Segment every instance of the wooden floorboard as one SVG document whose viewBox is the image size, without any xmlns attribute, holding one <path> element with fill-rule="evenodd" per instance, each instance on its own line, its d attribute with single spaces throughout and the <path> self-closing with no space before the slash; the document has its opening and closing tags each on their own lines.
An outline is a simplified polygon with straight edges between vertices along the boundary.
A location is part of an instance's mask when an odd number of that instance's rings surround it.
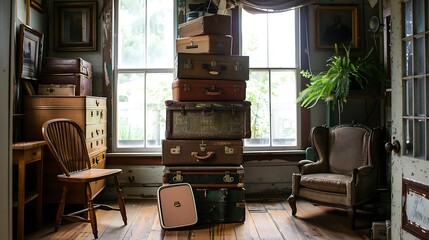
<svg viewBox="0 0 429 240">
<path fill-rule="evenodd" d="M 369 239 L 369 227 L 371 223 L 371 216 L 366 213 L 357 213 L 357 225 L 362 227 L 352 231 L 345 210 L 322 206 L 318 206 L 302 201 L 297 201 L 297 207 L 298 211 L 296 217 L 291 216 L 291 210 L 286 200 L 256 201 L 246 201 L 246 219 L 244 223 L 210 224 L 193 226 L 178 230 L 173 229 L 165 230 L 161 228 L 156 200 L 150 199 L 142 200 L 126 200 L 128 224 L 124 225 L 120 213 L 116 211 L 107 211 L 97 210 L 97 215 L 99 239 L 104 240 L 197 240 L 201 239 L 220 240 L 280 240 L 284 239 L 291 240 L 360 239 Z M 53 223 L 45 223 L 44 228 L 38 231 L 26 235 L 26 239 L 30 240 L 41 239 L 69 239 L 84 240 L 93 239 L 90 223 L 71 223 L 64 221 L 58 232 L 54 232 Z"/>
</svg>

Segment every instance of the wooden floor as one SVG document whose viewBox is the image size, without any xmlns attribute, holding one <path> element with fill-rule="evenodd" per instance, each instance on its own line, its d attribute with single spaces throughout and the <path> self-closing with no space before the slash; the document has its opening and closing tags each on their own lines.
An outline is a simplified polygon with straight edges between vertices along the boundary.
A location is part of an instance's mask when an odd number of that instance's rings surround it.
<svg viewBox="0 0 429 240">
<path fill-rule="evenodd" d="M 249 200 L 246 204 L 246 219 L 244 223 L 217 224 L 193 227 L 188 230 L 162 230 L 159 220 L 156 200 L 149 199 L 147 200 L 127 200 L 126 205 L 128 221 L 128 225 L 124 226 L 119 212 L 97 210 L 99 239 L 103 240 L 136 239 L 140 240 L 147 239 L 216 239 L 223 240 L 244 239 L 278 240 L 285 239 L 295 240 L 304 239 L 321 239 L 325 240 L 346 239 L 369 239 L 369 232 L 372 219 L 368 213 L 358 211 L 356 224 L 358 229 L 352 231 L 349 225 L 346 212 L 340 209 L 314 205 L 303 201 L 297 201 L 298 212 L 296 217 L 292 217 L 287 201 L 278 201 L 274 200 L 261 202 Z M 25 239 L 93 239 L 90 223 L 75 223 L 63 222 L 58 232 L 53 232 L 53 224 L 45 224 L 44 228 L 38 231 L 27 235 Z"/>
</svg>

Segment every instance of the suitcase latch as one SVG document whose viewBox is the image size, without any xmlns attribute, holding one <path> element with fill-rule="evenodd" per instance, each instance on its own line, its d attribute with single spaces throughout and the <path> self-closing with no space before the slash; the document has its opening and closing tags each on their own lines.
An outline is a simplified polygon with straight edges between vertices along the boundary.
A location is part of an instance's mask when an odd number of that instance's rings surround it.
<svg viewBox="0 0 429 240">
<path fill-rule="evenodd" d="M 173 202 L 174 207 L 181 207 L 181 205 L 180 201 L 174 201 L 174 204 Z"/>
<path fill-rule="evenodd" d="M 203 151 L 204 152 L 206 148 L 206 144 L 202 143 L 200 144 L 199 145 L 200 151 Z"/>
<path fill-rule="evenodd" d="M 170 149 L 170 154 L 176 155 L 180 154 L 180 148 L 181 150 L 180 146 L 175 146 L 175 147 Z"/>
<path fill-rule="evenodd" d="M 230 154 L 228 155 L 233 154 L 234 154 L 234 148 L 231 148 L 227 146 L 225 146 L 225 154 Z"/>
<path fill-rule="evenodd" d="M 177 171 L 176 176 L 173 177 L 173 181 L 176 182 L 182 182 L 183 180 L 183 176 L 181 175 L 181 171 Z"/>
<path fill-rule="evenodd" d="M 240 89 L 239 85 L 234 85 L 233 90 L 235 92 L 239 92 L 240 90 Z"/>
<path fill-rule="evenodd" d="M 241 66 L 239 61 L 235 61 L 234 69 L 236 72 L 241 71 L 242 71 L 242 66 Z"/>
<path fill-rule="evenodd" d="M 223 176 L 223 181 L 227 183 L 230 183 L 234 181 L 234 177 L 232 177 L 230 176 L 230 172 L 228 171 L 226 171 L 224 177 Z"/>
<path fill-rule="evenodd" d="M 191 92 L 191 84 L 184 84 L 184 92 Z"/>
<path fill-rule="evenodd" d="M 186 59 L 185 63 L 184 64 L 184 69 L 192 69 L 192 61 L 190 59 Z"/>
</svg>

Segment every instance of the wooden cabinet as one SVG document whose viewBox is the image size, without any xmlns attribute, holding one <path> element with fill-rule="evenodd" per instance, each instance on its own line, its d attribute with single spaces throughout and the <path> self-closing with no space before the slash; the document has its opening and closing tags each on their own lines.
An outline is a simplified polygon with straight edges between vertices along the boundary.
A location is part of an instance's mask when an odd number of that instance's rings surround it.
<svg viewBox="0 0 429 240">
<path fill-rule="evenodd" d="M 66 118 L 71 119 L 77 123 L 83 130 L 86 136 L 87 146 L 92 166 L 96 168 L 105 168 L 106 151 L 107 121 L 107 117 L 106 98 L 102 97 L 86 96 L 46 96 L 35 95 L 24 97 L 24 136 L 29 140 L 38 140 L 43 139 L 42 134 L 42 126 L 47 120 L 55 118 Z M 61 185 L 57 180 L 56 176 L 62 173 L 52 155 L 48 149 L 46 149 L 44 159 L 44 176 L 43 180 L 44 186 L 44 203 L 55 203 L 59 202 L 61 190 Z M 85 188 L 83 184 L 80 186 L 70 186 L 67 199 L 67 203 L 86 204 Z M 91 183 L 92 192 L 94 196 L 98 195 L 105 186 L 105 181 L 101 180 L 96 182 Z"/>
<path fill-rule="evenodd" d="M 17 225 L 16 239 L 24 239 L 25 213 L 25 205 L 33 200 L 37 200 L 36 223 L 39 229 L 42 225 L 42 180 L 43 172 L 42 174 L 43 156 L 43 146 L 45 145 L 45 141 L 35 141 L 31 142 L 13 143 L 13 164 L 17 166 L 17 184 L 16 195 L 14 195 L 14 207 L 17 207 L 17 214 L 16 227 Z M 36 164 L 36 170 L 35 179 L 27 179 L 26 169 L 28 164 Z M 26 182 L 32 182 L 36 183 L 35 190 L 27 186 Z"/>
</svg>

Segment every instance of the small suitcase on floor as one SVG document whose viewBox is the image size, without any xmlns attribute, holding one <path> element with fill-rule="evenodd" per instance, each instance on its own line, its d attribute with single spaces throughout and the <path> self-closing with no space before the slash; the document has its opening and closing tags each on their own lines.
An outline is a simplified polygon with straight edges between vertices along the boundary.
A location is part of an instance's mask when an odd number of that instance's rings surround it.
<svg viewBox="0 0 429 240">
<path fill-rule="evenodd" d="M 218 54 L 231 55 L 232 47 L 232 37 L 224 35 L 203 35 L 199 36 L 189 37 L 180 38 L 176 39 L 176 51 L 182 53 L 203 53 Z"/>
<path fill-rule="evenodd" d="M 76 73 L 75 74 L 71 73 L 72 74 L 55 74 L 43 75 L 41 78 L 40 83 L 45 84 L 74 84 L 76 87 L 75 95 L 78 96 L 92 96 L 92 78 L 87 76 L 87 75 Z"/>
<path fill-rule="evenodd" d="M 194 188 L 240 188 L 244 187 L 244 169 L 242 165 L 237 166 L 163 166 L 163 183 L 167 184 L 184 183 L 189 183 Z"/>
<path fill-rule="evenodd" d="M 230 165 L 241 165 L 243 161 L 243 141 L 241 140 L 163 140 L 162 145 L 162 164 L 165 165 Z"/>
<path fill-rule="evenodd" d="M 208 79 L 231 80 L 249 80 L 249 57 L 247 56 L 230 55 L 208 54 L 182 53 L 177 53 L 175 63 L 175 75 L 176 79 Z"/>
<path fill-rule="evenodd" d="M 246 97 L 246 81 L 214 80 L 209 80 L 187 79 L 178 79 L 172 83 L 172 90 L 173 100 L 180 101 L 244 101 Z"/>
<path fill-rule="evenodd" d="M 245 192 L 244 188 L 218 188 L 214 189 L 198 188 L 193 188 L 194 197 L 197 210 L 198 220 L 198 224 L 217 223 L 234 223 L 236 222 L 241 223 L 245 221 Z"/>
<path fill-rule="evenodd" d="M 250 120 L 250 102 L 246 101 L 229 102 L 225 101 L 213 102 L 208 101 L 204 102 L 183 102 L 168 100 L 166 102 L 166 128 L 165 139 L 242 139 L 251 137 Z"/>
<path fill-rule="evenodd" d="M 227 15 L 220 15 L 214 14 L 216 15 L 204 16 L 200 17 L 196 19 L 191 20 L 181 24 L 179 24 L 178 29 L 178 37 L 186 37 L 193 36 L 210 34 L 225 35 L 232 35 L 231 26 L 231 16 Z"/>
<path fill-rule="evenodd" d="M 195 200 L 192 189 L 190 185 L 186 183 L 180 183 L 178 184 L 164 185 L 158 188 L 157 192 L 157 196 L 159 215 L 161 227 L 165 229 L 178 228 L 193 225 L 197 223 L 198 219 L 196 209 Z"/>
<path fill-rule="evenodd" d="M 44 57 L 42 64 L 42 75 L 53 74 L 76 73 L 80 73 L 92 78 L 92 64 L 87 61 L 80 58 L 70 58 L 70 59 L 50 57 Z"/>
</svg>

